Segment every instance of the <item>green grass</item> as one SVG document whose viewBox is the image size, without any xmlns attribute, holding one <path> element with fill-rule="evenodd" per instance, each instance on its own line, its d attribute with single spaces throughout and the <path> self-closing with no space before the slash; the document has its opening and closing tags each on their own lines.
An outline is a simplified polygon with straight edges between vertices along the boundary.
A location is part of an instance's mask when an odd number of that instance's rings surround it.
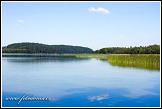
<svg viewBox="0 0 162 109">
<path fill-rule="evenodd" d="M 160 68 L 160 55 L 152 54 L 133 54 L 131 55 L 113 55 L 108 58 L 108 62 L 112 65 L 116 66 L 129 67 L 134 67 L 148 69 L 159 70 Z"/>
<path fill-rule="evenodd" d="M 109 54 L 65 54 L 65 55 L 78 57 L 79 58 L 96 58 L 105 59 L 109 59 L 107 58 L 111 55 Z"/>
<path fill-rule="evenodd" d="M 80 58 L 94 58 L 107 59 L 110 64 L 114 66 L 129 67 L 133 67 L 146 69 L 159 70 L 160 70 L 160 54 L 69 54 L 67 55 L 74 56 Z"/>
</svg>

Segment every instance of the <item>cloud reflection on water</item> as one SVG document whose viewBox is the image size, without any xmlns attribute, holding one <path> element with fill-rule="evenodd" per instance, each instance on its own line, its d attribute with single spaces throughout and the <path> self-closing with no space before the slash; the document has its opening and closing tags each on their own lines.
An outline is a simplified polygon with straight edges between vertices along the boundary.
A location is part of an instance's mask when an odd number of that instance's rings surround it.
<svg viewBox="0 0 162 109">
<path fill-rule="evenodd" d="M 109 97 L 109 95 L 105 94 L 103 95 L 92 96 L 88 96 L 87 100 L 88 99 L 90 101 L 101 101 L 105 99 L 108 99 Z"/>
<path fill-rule="evenodd" d="M 155 96 L 159 96 L 159 88 L 160 78 L 159 80 L 160 75 L 159 71 L 153 71 L 137 69 L 127 68 L 120 68 L 114 67 L 110 65 L 105 61 L 98 59 L 74 59 L 70 61 L 72 59 L 55 59 L 53 60 L 44 58 L 43 60 L 36 59 L 32 59 L 28 60 L 28 59 L 23 60 L 18 58 L 3 58 L 2 62 L 3 82 L 2 86 L 3 92 L 12 92 L 34 94 L 39 96 L 47 96 L 53 99 L 57 100 L 61 99 L 66 96 L 70 95 L 82 93 L 86 94 L 87 90 L 89 95 L 88 94 L 85 98 L 90 101 L 100 101 L 108 99 L 118 95 L 129 98 L 137 98 L 149 95 Z M 101 92 L 104 90 L 108 90 L 112 89 L 117 91 L 112 94 L 108 91 L 102 93 L 98 93 L 94 94 L 94 90 L 89 91 L 87 88 L 94 89 L 92 88 L 101 89 L 96 91 Z M 122 89 L 120 91 L 117 89 Z"/>
</svg>

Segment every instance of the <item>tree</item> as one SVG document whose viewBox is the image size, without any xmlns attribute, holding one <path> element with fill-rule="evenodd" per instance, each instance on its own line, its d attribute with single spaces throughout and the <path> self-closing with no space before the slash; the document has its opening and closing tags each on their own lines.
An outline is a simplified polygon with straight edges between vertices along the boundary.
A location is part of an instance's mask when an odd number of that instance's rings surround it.
<svg viewBox="0 0 162 109">
<path fill-rule="evenodd" d="M 92 49 L 85 47 L 78 46 L 64 45 L 48 45 L 36 43 L 31 43 L 25 42 L 27 43 L 17 43 L 11 44 L 6 47 L 3 47 L 3 48 L 2 52 L 5 53 L 56 53 L 60 54 L 69 53 L 92 53 L 93 51 Z"/>
<path fill-rule="evenodd" d="M 135 47 L 137 46 L 133 47 L 131 46 L 127 48 L 125 47 L 113 47 L 103 48 L 99 50 L 94 51 L 97 53 L 106 54 L 110 54 L 108 53 L 113 54 L 160 54 L 160 45 L 158 45 L 154 44 L 154 45 L 145 46 Z"/>
</svg>

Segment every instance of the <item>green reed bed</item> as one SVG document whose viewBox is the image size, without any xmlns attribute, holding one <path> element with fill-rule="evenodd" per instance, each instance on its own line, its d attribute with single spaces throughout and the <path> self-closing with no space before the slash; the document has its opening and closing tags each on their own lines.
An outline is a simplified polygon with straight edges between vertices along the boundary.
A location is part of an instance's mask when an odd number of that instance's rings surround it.
<svg viewBox="0 0 162 109">
<path fill-rule="evenodd" d="M 128 67 L 135 67 L 147 69 L 159 70 L 160 68 L 160 55 L 158 54 L 133 54 L 131 55 L 113 55 L 109 56 L 108 61 L 111 65 L 117 66 Z"/>
<path fill-rule="evenodd" d="M 65 54 L 68 56 L 74 56 L 80 58 L 94 58 L 107 59 L 110 64 L 114 66 L 129 67 L 133 67 L 146 69 L 159 70 L 160 70 L 160 54 Z"/>
<path fill-rule="evenodd" d="M 96 58 L 105 59 L 109 59 L 107 58 L 111 55 L 109 54 L 66 54 L 69 56 L 74 56 L 80 58 Z"/>
</svg>

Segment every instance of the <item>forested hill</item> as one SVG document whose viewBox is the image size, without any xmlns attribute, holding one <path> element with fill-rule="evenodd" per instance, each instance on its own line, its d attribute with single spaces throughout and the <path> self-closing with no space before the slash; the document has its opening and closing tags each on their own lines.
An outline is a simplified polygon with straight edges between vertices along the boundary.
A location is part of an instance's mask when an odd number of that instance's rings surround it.
<svg viewBox="0 0 162 109">
<path fill-rule="evenodd" d="M 106 54 L 160 54 L 160 45 L 158 45 L 154 44 L 154 45 L 145 46 L 135 47 L 126 47 L 128 48 L 124 47 L 113 47 L 103 48 L 99 50 L 96 50 L 95 53 Z"/>
<path fill-rule="evenodd" d="M 2 48 L 2 52 L 5 53 L 55 53 L 59 54 L 70 53 L 92 53 L 93 51 L 92 49 L 85 47 L 78 46 L 64 45 L 50 45 L 35 43 L 24 42 L 22 43 L 14 43 Z"/>
</svg>

